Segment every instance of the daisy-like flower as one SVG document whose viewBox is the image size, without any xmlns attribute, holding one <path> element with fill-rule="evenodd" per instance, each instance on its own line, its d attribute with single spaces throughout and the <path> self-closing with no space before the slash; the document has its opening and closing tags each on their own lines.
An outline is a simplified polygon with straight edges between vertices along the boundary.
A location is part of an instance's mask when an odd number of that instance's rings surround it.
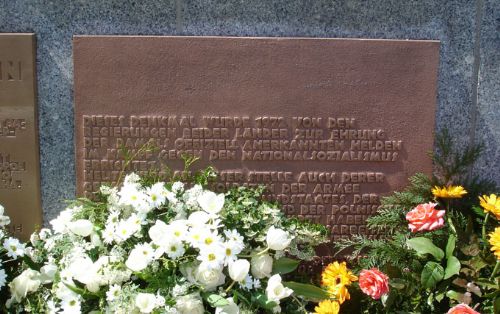
<svg viewBox="0 0 500 314">
<path fill-rule="evenodd" d="M 489 242 L 491 246 L 491 250 L 497 258 L 499 261 L 500 259 L 500 227 L 496 227 L 494 231 L 489 234 L 490 240 L 489 238 Z"/>
<path fill-rule="evenodd" d="M 115 233 L 116 225 L 112 224 L 108 224 L 102 233 L 102 237 L 104 241 L 104 243 L 109 244 L 110 244 L 115 240 L 116 232 Z"/>
<path fill-rule="evenodd" d="M 341 305 L 346 299 L 350 299 L 350 295 L 346 287 L 347 286 L 351 285 L 351 283 L 358 280 L 358 279 L 347 267 L 345 262 L 339 263 L 336 261 L 328 265 L 323 272 L 321 276 L 322 278 L 322 286 L 326 287 L 330 295 L 336 299 Z"/>
<path fill-rule="evenodd" d="M 500 197 L 494 194 L 492 194 L 488 197 L 487 195 L 482 195 L 484 196 L 480 197 L 479 196 L 480 204 L 483 208 L 485 212 L 488 212 L 492 214 L 499 220 L 500 220 Z"/>
<path fill-rule="evenodd" d="M 115 300 L 120 296 L 121 292 L 121 286 L 115 284 L 109 287 L 111 288 L 106 292 L 106 300 L 110 302 L 111 302 Z"/>
<path fill-rule="evenodd" d="M 148 196 L 148 201 L 152 207 L 156 208 L 161 206 L 165 203 L 166 199 L 165 194 L 166 196 L 166 189 L 163 182 L 159 182 L 157 183 L 156 183 L 152 186 L 146 189 L 146 193 Z"/>
<path fill-rule="evenodd" d="M 222 243 L 221 238 L 218 234 L 217 230 L 213 230 L 204 229 L 201 233 L 201 237 L 199 243 L 201 248 L 202 247 L 206 247 L 215 246 L 213 245 L 221 246 Z"/>
<path fill-rule="evenodd" d="M 137 224 L 132 220 L 134 219 L 129 219 L 121 221 L 120 221 L 115 230 L 116 237 L 115 237 L 118 243 L 119 242 L 124 241 L 130 238 L 133 234 L 137 232 L 137 228 L 138 224 Z"/>
<path fill-rule="evenodd" d="M 243 289 L 248 291 L 252 289 L 254 285 L 253 280 L 251 276 L 247 274 L 247 275 L 243 281 L 239 282 L 240 287 Z"/>
<path fill-rule="evenodd" d="M 74 296 L 63 299 L 61 302 L 61 306 L 62 312 L 59 313 L 62 313 L 66 314 L 73 313 L 81 313 L 81 304 L 80 300 L 77 297 Z"/>
<path fill-rule="evenodd" d="M 167 225 L 167 226 L 169 237 L 173 236 L 173 237 L 179 241 L 185 240 L 187 236 L 188 232 L 187 220 L 176 220 Z"/>
<path fill-rule="evenodd" d="M 232 229 L 234 230 L 224 230 L 224 235 L 227 241 L 233 242 L 236 245 L 240 246 L 240 245 L 244 247 L 244 237 L 240 235 L 236 229 Z"/>
<path fill-rule="evenodd" d="M 225 257 L 224 248 L 218 243 L 214 243 L 213 245 L 207 246 L 201 248 L 199 256 L 197 258 L 201 263 L 205 268 L 212 269 L 219 268 L 223 265 Z"/>
<path fill-rule="evenodd" d="M 176 259 L 184 255 L 185 251 L 185 249 L 184 244 L 180 241 L 172 240 L 166 245 L 165 245 L 164 249 L 166 253 L 170 259 Z"/>
<path fill-rule="evenodd" d="M 7 250 L 7 255 L 12 258 L 16 259 L 20 256 L 24 256 L 25 252 L 25 245 L 21 243 L 18 239 L 10 237 L 6 239 L 5 239 L 3 243 L 3 247 Z"/>
<path fill-rule="evenodd" d="M 224 264 L 226 266 L 231 262 L 236 260 L 238 259 L 237 254 L 241 253 L 243 247 L 241 247 L 238 243 L 230 241 L 227 241 L 221 244 L 224 248 L 225 257 Z"/>
<path fill-rule="evenodd" d="M 441 187 L 435 186 L 432 190 L 432 194 L 437 198 L 460 198 L 464 195 L 468 193 L 467 192 L 462 186 L 450 186 L 439 188 Z"/>
<path fill-rule="evenodd" d="M 172 191 L 175 193 L 179 193 L 183 191 L 184 189 L 184 183 L 177 181 L 172 184 Z"/>
<path fill-rule="evenodd" d="M 315 308 L 315 313 L 320 314 L 338 314 L 340 310 L 340 306 L 338 302 L 337 301 L 327 300 L 322 300 Z"/>
</svg>

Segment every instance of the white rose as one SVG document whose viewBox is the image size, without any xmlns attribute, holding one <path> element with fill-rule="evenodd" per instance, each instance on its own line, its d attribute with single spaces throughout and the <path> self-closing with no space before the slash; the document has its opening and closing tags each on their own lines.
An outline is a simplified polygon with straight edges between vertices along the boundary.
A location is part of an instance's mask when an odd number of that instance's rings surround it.
<svg viewBox="0 0 500 314">
<path fill-rule="evenodd" d="M 156 297 L 154 294 L 146 293 L 138 293 L 135 299 L 135 303 L 136 307 L 140 310 L 141 313 L 151 313 L 154 309 L 156 306 Z"/>
<path fill-rule="evenodd" d="M 239 314 L 240 312 L 238 305 L 234 302 L 233 298 L 229 298 L 225 299 L 229 302 L 229 304 L 221 307 L 217 307 L 215 313 L 216 314 Z"/>
<path fill-rule="evenodd" d="M 247 260 L 243 259 L 239 259 L 229 264 L 228 267 L 229 274 L 231 278 L 232 279 L 237 282 L 240 282 L 244 280 L 248 274 L 250 268 L 250 264 Z"/>
<path fill-rule="evenodd" d="M 68 223 L 68 229 L 75 234 L 80 235 L 78 236 L 86 237 L 90 235 L 93 229 L 93 225 L 89 220 L 83 219 L 78 219 L 80 220 L 73 221 Z"/>
<path fill-rule="evenodd" d="M 197 200 L 201 208 L 208 213 L 212 215 L 214 215 L 218 214 L 221 210 L 224 204 L 225 199 L 224 194 L 217 194 L 213 192 L 209 191 L 206 191 L 198 197 Z"/>
<path fill-rule="evenodd" d="M 192 294 L 183 296 L 177 298 L 176 304 L 176 308 L 179 312 L 179 314 L 204 314 L 204 309 L 202 301 L 199 295 L 200 294 Z"/>
<path fill-rule="evenodd" d="M 253 276 L 259 279 L 261 279 L 265 277 L 270 277 L 271 275 L 273 263 L 273 258 L 268 254 L 260 254 L 262 255 L 254 256 L 251 260 L 251 271 Z"/>
<path fill-rule="evenodd" d="M 148 233 L 150 237 L 154 244 L 161 246 L 168 242 L 170 237 L 169 230 L 170 230 L 166 224 L 162 221 L 161 220 L 157 220 L 153 226 L 149 229 Z"/>
<path fill-rule="evenodd" d="M 213 268 L 211 269 L 207 267 L 200 264 L 197 268 L 195 272 L 195 278 L 197 282 L 203 286 L 205 290 L 210 291 L 214 290 L 225 282 L 225 276 L 222 272 L 222 269 L 218 268 Z"/>
<path fill-rule="evenodd" d="M 51 283 L 54 280 L 56 272 L 57 272 L 57 266 L 53 264 L 47 264 L 40 268 L 40 270 L 41 274 L 40 279 L 43 284 Z"/>
<path fill-rule="evenodd" d="M 268 230 L 266 238 L 267 244 L 269 248 L 278 251 L 283 250 L 287 247 L 288 247 L 292 239 L 289 234 L 289 233 L 281 229 L 276 228 L 272 225 Z"/>
<path fill-rule="evenodd" d="M 279 304 L 279 300 L 280 300 L 289 296 L 294 292 L 290 289 L 283 286 L 282 281 L 282 280 L 279 274 L 277 274 L 268 279 L 268 283 L 266 289 L 266 295 L 268 299 L 268 300 L 278 302 Z"/>
<path fill-rule="evenodd" d="M 17 302 L 21 302 L 21 301 L 29 292 L 33 292 L 37 290 L 41 284 L 40 277 L 40 272 L 30 269 L 26 269 L 28 270 L 23 271 L 20 275 L 13 279 L 9 286 L 13 297 Z"/>
</svg>

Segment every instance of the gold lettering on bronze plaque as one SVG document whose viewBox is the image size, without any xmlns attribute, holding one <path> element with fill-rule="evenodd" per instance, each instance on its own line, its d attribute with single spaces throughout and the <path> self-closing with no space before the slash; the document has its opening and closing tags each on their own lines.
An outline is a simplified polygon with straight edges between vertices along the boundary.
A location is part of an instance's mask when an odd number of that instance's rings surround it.
<svg viewBox="0 0 500 314">
<path fill-rule="evenodd" d="M 177 170 L 182 169 L 181 155 L 186 154 L 201 157 L 199 168 L 212 163 L 220 172 L 220 180 L 212 187 L 221 192 L 233 186 L 266 184 L 270 192 L 269 197 L 280 201 L 286 214 L 325 224 L 331 230 L 332 240 L 357 234 L 379 235 L 366 228 L 366 219 L 377 211 L 380 204 L 380 196 L 405 185 L 408 177 L 416 172 L 430 173 L 432 166 L 426 152 L 432 151 L 439 43 L 435 41 L 264 38 L 79 36 L 74 38 L 75 110 L 77 173 L 77 187 L 80 195 L 91 196 L 101 183 L 116 181 L 124 162 L 119 148 L 124 146 L 133 152 L 151 140 L 159 149 L 153 154 L 144 154 L 130 164 L 128 170 L 143 173 L 151 169 L 161 169 L 163 164 Z"/>
<path fill-rule="evenodd" d="M 10 230 L 14 236 L 27 240 L 36 227 L 42 227 L 42 216 L 40 190 L 40 177 L 39 154 L 36 100 L 35 59 L 35 34 L 7 34 L 0 34 L 0 204 L 4 206 L 7 214 L 11 219 Z"/>
</svg>

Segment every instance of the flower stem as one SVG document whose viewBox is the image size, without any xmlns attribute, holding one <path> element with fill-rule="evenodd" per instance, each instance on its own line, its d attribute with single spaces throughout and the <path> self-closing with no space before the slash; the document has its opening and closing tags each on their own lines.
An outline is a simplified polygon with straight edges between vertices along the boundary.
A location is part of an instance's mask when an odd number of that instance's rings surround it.
<svg viewBox="0 0 500 314">
<path fill-rule="evenodd" d="M 235 285 L 236 281 L 233 280 L 231 284 L 229 285 L 225 291 L 226 293 L 230 291 L 231 288 Z"/>
<path fill-rule="evenodd" d="M 446 201 L 446 206 L 447 220 L 450 228 L 455 235 L 457 235 L 457 232 L 454 224 L 451 218 L 450 211 L 450 202 L 448 201 Z"/>
<path fill-rule="evenodd" d="M 305 314 L 307 314 L 308 313 L 305 308 L 303 303 L 293 294 L 291 295 L 293 299 L 297 302 L 301 310 L 303 310 Z"/>
<path fill-rule="evenodd" d="M 489 279 L 492 280 L 494 277 L 496 273 L 500 267 L 500 261 L 497 261 L 496 265 L 495 266 Z"/>
<path fill-rule="evenodd" d="M 486 253 L 487 247 L 487 242 L 488 244 L 486 237 L 486 227 L 489 217 L 489 212 L 487 212 L 482 227 L 482 232 L 483 246 L 484 244 L 483 251 L 485 251 Z"/>
</svg>

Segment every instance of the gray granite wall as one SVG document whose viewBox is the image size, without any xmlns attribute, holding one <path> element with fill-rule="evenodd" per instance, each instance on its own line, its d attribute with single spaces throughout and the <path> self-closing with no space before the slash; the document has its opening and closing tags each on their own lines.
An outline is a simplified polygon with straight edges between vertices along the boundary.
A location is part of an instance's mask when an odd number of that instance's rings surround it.
<svg viewBox="0 0 500 314">
<path fill-rule="evenodd" d="M 36 32 L 38 41 L 37 60 L 43 206 L 46 220 L 51 219 L 64 206 L 63 200 L 74 197 L 75 185 L 73 129 L 72 74 L 72 35 L 78 34 L 203 35 L 256 36 L 289 36 L 412 39 L 437 39 L 442 41 L 436 123 L 437 129 L 447 128 L 451 130 L 455 141 L 464 147 L 473 143 L 486 142 L 486 152 L 473 168 L 500 184 L 500 72 L 499 47 L 500 2 L 496 0 L 265 0 L 258 1 L 248 0 L 174 0 L 170 1 L 152 0 L 145 1 L 111 0 L 54 0 L 50 1 L 0 0 L 0 32 Z"/>
</svg>

